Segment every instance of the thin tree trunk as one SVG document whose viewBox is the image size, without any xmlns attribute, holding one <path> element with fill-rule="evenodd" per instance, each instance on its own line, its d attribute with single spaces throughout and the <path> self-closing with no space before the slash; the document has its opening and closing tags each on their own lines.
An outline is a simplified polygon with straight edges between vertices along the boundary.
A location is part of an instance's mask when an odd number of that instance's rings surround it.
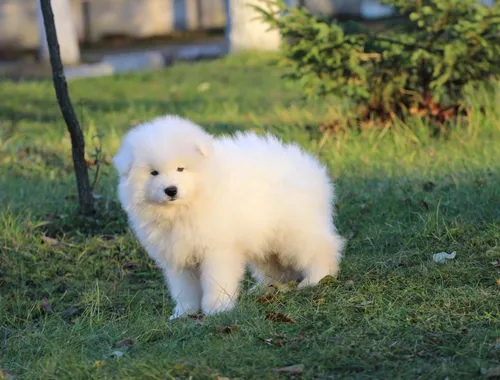
<svg viewBox="0 0 500 380">
<path fill-rule="evenodd" d="M 57 34 L 50 0 L 40 0 L 41 9 L 44 23 L 52 70 L 53 82 L 58 103 L 71 138 L 72 150 L 72 155 L 78 191 L 80 210 L 83 215 L 90 215 L 95 212 L 93 195 L 91 189 L 85 157 L 85 146 L 84 137 L 70 99 L 68 91 L 67 84 L 61 59 Z"/>
</svg>

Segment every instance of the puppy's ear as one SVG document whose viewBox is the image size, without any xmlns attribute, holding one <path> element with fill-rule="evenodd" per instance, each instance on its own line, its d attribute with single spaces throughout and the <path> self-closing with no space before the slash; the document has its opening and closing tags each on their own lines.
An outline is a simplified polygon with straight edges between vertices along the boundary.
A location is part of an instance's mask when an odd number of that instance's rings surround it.
<svg viewBox="0 0 500 380">
<path fill-rule="evenodd" d="M 120 148 L 117 154 L 113 158 L 113 163 L 118 173 L 122 177 L 126 177 L 131 169 L 133 160 L 132 150 L 131 150 L 129 145 L 126 140 Z"/>
<path fill-rule="evenodd" d="M 197 153 L 201 154 L 203 157 L 207 158 L 211 156 L 213 149 L 212 142 L 210 141 L 203 141 L 205 142 L 200 142 L 195 146 Z"/>
</svg>

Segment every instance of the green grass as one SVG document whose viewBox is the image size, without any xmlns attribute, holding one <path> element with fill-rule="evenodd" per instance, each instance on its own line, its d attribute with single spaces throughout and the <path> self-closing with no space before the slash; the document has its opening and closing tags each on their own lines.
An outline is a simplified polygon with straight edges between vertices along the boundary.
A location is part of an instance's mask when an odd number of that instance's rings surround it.
<svg viewBox="0 0 500 380">
<path fill-rule="evenodd" d="M 338 281 L 312 289 L 279 293 L 271 304 L 261 304 L 258 295 L 243 293 L 235 312 L 201 320 L 188 319 L 168 324 L 172 305 L 161 275 L 130 233 L 115 195 L 116 177 L 111 166 L 104 164 L 97 186 L 99 217 L 94 219 L 77 218 L 69 139 L 55 101 L 51 82 L 0 83 L 0 368 L 20 378 L 218 378 L 271 378 L 291 376 L 272 369 L 303 363 L 303 378 L 381 378 L 463 379 L 482 378 L 500 362 L 500 267 L 493 265 L 500 257 L 500 94 L 473 93 L 474 112 L 444 135 L 435 138 L 422 120 L 388 129 L 323 136 L 316 131 L 320 122 L 342 114 L 342 104 L 334 99 L 316 103 L 301 102 L 299 85 L 283 81 L 266 56 L 237 56 L 217 61 L 171 67 L 166 71 L 70 82 L 70 91 L 85 132 L 89 154 L 102 144 L 104 163 L 116 150 L 121 136 L 131 125 L 168 111 L 190 117 L 213 132 L 228 133 L 237 129 L 269 130 L 302 145 L 328 164 L 338 187 L 337 221 L 341 234 L 349 238 Z M 456 258 L 440 265 L 432 261 L 433 253 L 457 251 Z M 268 311 L 288 315 L 294 323 L 265 319 Z M 129 337 L 135 344 L 117 347 L 117 342 Z M 44 235 L 58 240 L 56 245 L 41 239 Z M 115 349 L 124 353 L 120 358 L 112 355 Z"/>
</svg>

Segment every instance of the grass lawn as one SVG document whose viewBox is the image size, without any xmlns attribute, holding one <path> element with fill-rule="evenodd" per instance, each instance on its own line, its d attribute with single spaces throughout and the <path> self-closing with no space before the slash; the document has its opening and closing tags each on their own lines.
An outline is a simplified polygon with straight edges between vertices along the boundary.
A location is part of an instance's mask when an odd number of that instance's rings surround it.
<svg viewBox="0 0 500 380">
<path fill-rule="evenodd" d="M 386 129 L 321 136 L 316 126 L 342 112 L 342 103 L 333 99 L 317 103 L 300 101 L 298 84 L 282 81 L 267 56 L 237 56 L 216 61 L 174 66 L 164 71 L 70 82 L 70 90 L 87 138 L 87 150 L 91 154 L 102 145 L 103 163 L 97 186 L 99 218 L 88 220 L 75 216 L 76 204 L 69 139 L 59 113 L 50 81 L 25 83 L 0 82 L 0 368 L 7 374 L 22 378 L 195 378 L 286 378 L 294 375 L 273 370 L 297 364 L 303 378 L 381 378 L 462 379 L 485 378 L 500 362 L 500 201 L 500 94 L 472 93 L 474 109 L 461 126 L 440 137 L 432 137 L 428 127 L 421 121 Z M 237 129 L 270 130 L 288 140 L 296 140 L 328 165 L 338 187 L 337 221 L 341 234 L 349 239 L 338 280 L 312 289 L 276 293 L 265 301 L 258 295 L 243 293 L 236 311 L 202 320 L 186 319 L 172 324 L 167 321 L 172 309 L 161 274 L 130 233 L 115 194 L 116 176 L 109 162 L 124 131 L 138 122 L 168 111 L 192 118 L 215 133 L 229 133 Z M 439 265 L 432 260 L 433 253 L 456 251 L 456 258 Z"/>
</svg>

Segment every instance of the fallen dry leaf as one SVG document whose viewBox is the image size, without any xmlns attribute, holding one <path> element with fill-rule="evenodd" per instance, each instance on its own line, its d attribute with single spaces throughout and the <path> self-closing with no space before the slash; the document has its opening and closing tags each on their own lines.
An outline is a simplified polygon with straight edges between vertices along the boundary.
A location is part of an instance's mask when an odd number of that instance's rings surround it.
<svg viewBox="0 0 500 380">
<path fill-rule="evenodd" d="M 441 340 L 437 337 L 430 337 L 428 338 L 429 342 L 430 342 L 434 344 L 440 344 L 441 342 Z"/>
<path fill-rule="evenodd" d="M 51 314 L 55 313 L 54 312 L 49 302 L 48 297 L 43 297 L 41 303 L 41 307 L 44 312 Z"/>
<path fill-rule="evenodd" d="M 57 240 L 53 238 L 49 237 L 45 235 L 42 235 L 41 238 L 42 241 L 47 244 L 53 246 L 59 246 L 61 243 Z"/>
<path fill-rule="evenodd" d="M 272 370 L 275 372 L 293 374 L 299 374 L 303 373 L 305 369 L 305 365 L 303 364 L 295 364 L 297 365 L 293 365 L 285 367 L 274 369 Z"/>
<path fill-rule="evenodd" d="M 205 316 L 201 313 L 191 313 L 186 316 L 190 319 L 193 319 L 199 321 L 203 321 L 205 318 Z"/>
<path fill-rule="evenodd" d="M 230 334 L 238 329 L 238 325 L 234 325 L 230 326 L 217 326 L 215 329 L 215 333 L 218 334 Z"/>
<path fill-rule="evenodd" d="M 123 264 L 122 268 L 125 269 L 134 269 L 138 267 L 139 267 L 140 264 L 139 263 L 131 262 L 127 262 Z"/>
<path fill-rule="evenodd" d="M 115 343 L 115 347 L 122 347 L 135 345 L 137 343 L 135 339 L 129 338 L 125 338 Z"/>
<path fill-rule="evenodd" d="M 283 299 L 283 295 L 275 293 L 271 294 L 267 294 L 260 297 L 257 301 L 258 302 L 264 305 L 277 303 Z"/>
<path fill-rule="evenodd" d="M 274 322 L 290 323 L 294 323 L 294 321 L 289 317 L 281 313 L 271 312 L 267 312 L 266 315 L 266 319 L 270 320 Z"/>
<path fill-rule="evenodd" d="M 497 279 L 496 282 L 498 286 L 499 288 L 500 286 L 500 279 Z"/>
</svg>

